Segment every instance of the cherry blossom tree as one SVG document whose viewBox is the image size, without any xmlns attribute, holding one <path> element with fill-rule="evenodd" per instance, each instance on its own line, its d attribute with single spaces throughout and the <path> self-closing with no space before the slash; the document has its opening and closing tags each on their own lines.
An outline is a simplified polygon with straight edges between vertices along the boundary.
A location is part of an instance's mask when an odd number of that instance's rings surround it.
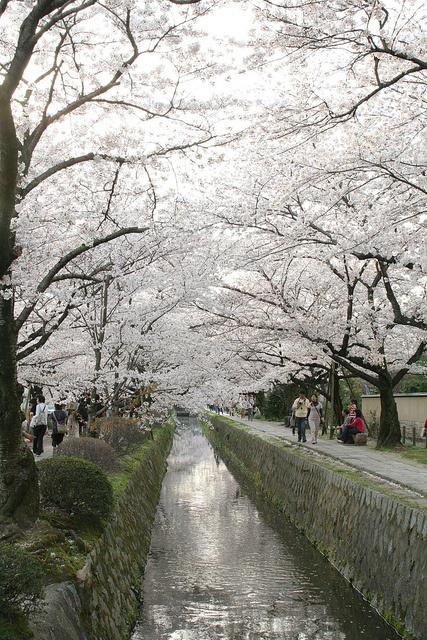
<svg viewBox="0 0 427 640">
<path fill-rule="evenodd" d="M 424 102 L 426 65 L 419 16 L 423 5 L 416 1 L 400 7 L 391 2 L 311 3 L 266 2 L 257 3 L 263 27 L 253 35 L 257 51 L 251 63 L 273 68 L 269 78 L 277 92 L 277 103 L 268 108 L 248 136 L 246 150 L 234 159 L 238 168 L 225 189 L 223 182 L 212 198 L 211 224 L 230 230 L 240 251 L 232 251 L 228 276 L 222 280 L 228 295 L 219 312 L 215 299 L 206 304 L 212 313 L 229 323 L 262 332 L 251 357 L 286 362 L 291 372 L 295 357 L 291 342 L 298 343 L 301 354 L 318 351 L 379 388 L 383 406 L 379 445 L 399 443 L 400 433 L 392 389 L 409 369 L 415 368 L 425 348 L 426 288 L 425 241 L 425 166 L 417 153 L 424 140 L 425 114 L 418 106 Z"/>
<path fill-rule="evenodd" d="M 308 180 L 299 176 L 295 182 L 288 169 L 286 187 L 280 172 L 274 180 L 270 175 L 252 197 L 253 207 L 248 207 L 247 197 L 238 208 L 218 209 L 215 214 L 218 223 L 238 233 L 240 251 L 234 254 L 230 265 L 231 273 L 219 284 L 231 297 L 225 297 L 219 310 L 216 298 L 201 305 L 214 315 L 237 327 L 249 328 L 257 332 L 254 344 L 245 357 L 286 366 L 289 376 L 295 365 L 304 374 L 309 366 L 316 367 L 323 358 L 323 367 L 331 360 L 380 389 L 382 409 L 380 424 L 379 446 L 400 442 L 400 431 L 393 389 L 412 366 L 416 366 L 426 347 L 424 326 L 426 291 L 426 275 L 422 267 L 424 259 L 417 259 L 420 238 L 424 237 L 422 218 L 415 217 L 402 223 L 402 207 L 396 195 L 396 209 L 384 229 L 384 214 L 395 197 L 389 183 L 357 181 L 357 173 L 353 171 L 348 183 L 344 174 L 315 169 Z M 393 290 L 399 293 L 407 306 L 406 318 L 397 308 Z M 376 212 L 368 218 L 365 210 L 375 201 Z M 392 265 L 395 269 L 393 286 L 387 276 Z M 413 249 L 414 262 L 408 262 L 408 245 Z M 395 225 L 402 227 L 403 233 L 396 238 Z M 417 281 L 409 277 L 415 269 Z"/>
<path fill-rule="evenodd" d="M 231 403 L 242 392 L 266 388 L 275 380 L 325 385 L 331 366 L 375 384 L 382 398 L 379 445 L 399 443 L 400 431 L 392 390 L 406 372 L 415 370 L 425 349 L 427 316 L 426 210 L 425 165 L 417 152 L 425 140 L 425 54 L 420 24 L 421 0 L 399 4 L 386 0 L 318 1 L 258 0 L 244 10 L 255 17 L 245 40 L 214 41 L 202 32 L 220 3 L 191 0 L 129 2 L 86 0 L 0 1 L 0 325 L 0 535 L 9 535 L 38 516 L 34 462 L 20 443 L 16 362 L 20 380 L 50 384 L 56 393 L 76 393 L 86 388 L 101 389 L 112 404 L 145 388 L 159 411 L 177 403 L 195 407 L 220 399 Z"/>
<path fill-rule="evenodd" d="M 197 57 L 183 41 L 195 19 L 204 10 L 172 6 L 196 3 L 177 0 L 160 6 L 152 1 L 123 7 L 116 2 L 42 0 L 32 3 L 3 0 L 0 4 L 0 26 L 2 42 L 0 100 L 0 412 L 2 418 L 0 433 L 0 511 L 4 535 L 37 517 L 37 484 L 31 455 L 21 444 L 18 392 L 16 386 L 16 356 L 18 333 L 41 307 L 49 312 L 48 288 L 71 276 L 76 258 L 106 243 L 132 233 L 143 234 L 147 227 L 138 224 L 140 208 L 113 220 L 111 210 L 122 169 L 127 165 L 138 167 L 145 175 L 146 188 L 141 186 L 140 192 L 154 193 L 147 164 L 152 160 L 206 143 L 213 138 L 206 117 L 185 119 L 185 107 L 179 94 L 179 77 L 197 67 Z M 69 299 L 43 329 L 26 332 L 20 345 L 21 357 L 43 345 L 54 329 L 61 325 L 73 304 Z M 45 250 L 32 250 L 32 265 L 40 267 L 31 273 L 32 297 L 23 291 L 27 273 L 15 269 L 15 263 L 29 259 L 28 235 L 35 234 L 32 245 Z M 134 131 L 160 117 L 165 123 L 162 135 L 144 144 Z M 76 234 L 72 222 L 76 196 L 85 206 L 79 209 L 85 222 Z M 91 201 L 80 181 L 91 182 L 90 192 L 98 191 L 98 197 Z M 164 76 L 156 88 L 148 81 L 154 70 Z M 119 113 L 128 115 L 127 127 L 121 126 Z M 15 297 L 15 274 L 23 276 L 16 284 L 20 289 Z M 34 210 L 42 212 L 40 217 L 33 217 Z M 63 233 L 68 221 L 70 234 Z M 30 231 L 24 220 L 31 220 Z M 181 37 L 181 47 L 175 47 Z"/>
</svg>

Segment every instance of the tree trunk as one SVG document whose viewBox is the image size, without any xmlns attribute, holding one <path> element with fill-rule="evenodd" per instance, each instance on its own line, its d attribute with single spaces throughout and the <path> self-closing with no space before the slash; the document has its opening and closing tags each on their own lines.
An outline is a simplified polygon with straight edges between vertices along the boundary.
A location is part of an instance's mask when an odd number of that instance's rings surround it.
<svg viewBox="0 0 427 640">
<path fill-rule="evenodd" d="M 21 432 L 20 401 L 17 385 L 16 358 L 16 344 L 17 340 L 14 317 L 13 292 L 11 280 L 11 267 L 14 257 L 14 239 L 11 229 L 11 221 L 14 214 L 15 196 L 17 176 L 17 144 L 13 120 L 8 100 L 0 93 L 0 540 L 13 535 L 17 528 L 29 526 L 37 518 L 39 505 L 37 473 L 32 454 L 23 442 Z"/>
<path fill-rule="evenodd" d="M 393 447 L 401 444 L 401 436 L 400 425 L 396 403 L 393 393 L 393 386 L 390 380 L 382 380 L 379 387 L 381 407 L 381 411 L 377 447 Z"/>
<path fill-rule="evenodd" d="M 334 392 L 333 409 L 334 421 L 335 425 L 339 425 L 343 422 L 342 412 L 343 408 L 342 404 L 341 395 L 340 381 L 338 373 L 338 366 L 336 366 L 333 373 L 334 379 Z"/>
<path fill-rule="evenodd" d="M 327 389 L 324 393 L 326 399 L 326 403 L 324 409 L 325 415 L 325 419 L 322 426 L 322 435 L 326 434 L 328 426 L 339 425 L 342 423 L 342 403 L 340 389 L 340 381 L 338 373 L 338 368 L 336 364 L 332 363 Z M 332 439 L 332 431 L 330 431 L 330 436 Z M 330 408 L 328 407 L 328 403 L 330 403 Z"/>
<path fill-rule="evenodd" d="M 16 337 L 13 324 L 13 306 L 11 300 L 5 300 L 0 297 L 0 540 L 8 537 L 14 534 L 17 528 L 25 528 L 29 526 L 37 519 L 39 506 L 38 480 L 36 468 L 32 453 L 23 441 L 21 432 L 20 399 L 17 392 L 16 369 Z"/>
</svg>

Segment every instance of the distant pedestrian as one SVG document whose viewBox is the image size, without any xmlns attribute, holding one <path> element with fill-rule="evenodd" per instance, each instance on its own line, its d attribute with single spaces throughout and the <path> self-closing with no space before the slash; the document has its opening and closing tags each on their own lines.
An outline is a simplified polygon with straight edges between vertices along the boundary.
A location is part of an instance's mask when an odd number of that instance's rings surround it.
<svg viewBox="0 0 427 640">
<path fill-rule="evenodd" d="M 350 418 L 348 409 L 343 409 L 342 414 L 343 421 L 341 425 L 337 427 L 336 432 L 337 430 L 337 438 L 341 440 L 341 434 L 343 429 L 348 423 L 352 421 L 352 418 Z"/>
<path fill-rule="evenodd" d="M 47 423 L 48 409 L 43 395 L 40 395 L 37 399 L 37 403 L 35 409 L 35 414 L 32 420 L 33 438 L 33 451 L 34 455 L 39 456 L 44 452 L 43 443 L 43 439 L 47 429 Z"/>
<path fill-rule="evenodd" d="M 298 398 L 296 398 L 292 406 L 292 409 L 295 415 L 295 419 L 298 436 L 298 442 L 306 442 L 305 426 L 310 404 L 309 400 L 305 396 L 304 392 L 301 392 Z"/>
<path fill-rule="evenodd" d="M 65 434 L 67 430 L 66 424 L 67 418 L 67 414 L 64 410 L 62 403 L 55 403 L 55 409 L 52 415 L 52 445 L 54 449 L 63 441 Z"/>
<path fill-rule="evenodd" d="M 28 425 L 28 421 L 25 419 L 21 421 L 21 431 L 24 443 L 29 444 L 33 442 L 33 435 L 30 431 Z"/>
<path fill-rule="evenodd" d="M 294 411 L 291 411 L 290 415 L 289 416 L 289 425 L 292 429 L 292 434 L 295 435 L 296 424 L 296 420 Z"/>
<path fill-rule="evenodd" d="M 79 435 L 85 435 L 87 426 L 88 418 L 88 410 L 87 397 L 83 395 L 79 400 L 77 408 L 77 418 L 79 422 Z"/>
<path fill-rule="evenodd" d="M 253 400 L 249 399 L 248 398 L 247 404 L 247 408 L 246 408 L 248 420 L 251 421 L 253 420 L 254 412 L 254 405 Z"/>
<path fill-rule="evenodd" d="M 323 420 L 323 409 L 318 397 L 315 393 L 311 397 L 311 401 L 309 405 L 308 421 L 310 429 L 312 440 L 312 444 L 317 444 L 317 438 L 320 425 Z"/>
<path fill-rule="evenodd" d="M 68 436 L 74 438 L 80 437 L 80 427 L 78 411 L 78 405 L 74 402 L 70 402 L 67 408 L 68 412 L 67 423 L 66 422 Z"/>
</svg>

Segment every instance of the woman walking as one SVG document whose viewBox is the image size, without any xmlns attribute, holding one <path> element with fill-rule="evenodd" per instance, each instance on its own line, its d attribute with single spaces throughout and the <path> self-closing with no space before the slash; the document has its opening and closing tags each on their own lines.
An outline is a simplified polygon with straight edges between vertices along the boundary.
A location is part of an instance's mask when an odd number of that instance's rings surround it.
<svg viewBox="0 0 427 640">
<path fill-rule="evenodd" d="M 313 394 L 311 397 L 311 401 L 309 406 L 308 421 L 312 439 L 312 444 L 317 444 L 317 438 L 320 425 L 323 420 L 323 409 L 317 395 Z"/>
<path fill-rule="evenodd" d="M 43 453 L 43 440 L 47 427 L 47 419 L 48 411 L 44 396 L 40 395 L 37 399 L 37 403 L 34 416 L 32 420 L 33 436 L 33 451 L 34 455 L 39 456 Z"/>
</svg>

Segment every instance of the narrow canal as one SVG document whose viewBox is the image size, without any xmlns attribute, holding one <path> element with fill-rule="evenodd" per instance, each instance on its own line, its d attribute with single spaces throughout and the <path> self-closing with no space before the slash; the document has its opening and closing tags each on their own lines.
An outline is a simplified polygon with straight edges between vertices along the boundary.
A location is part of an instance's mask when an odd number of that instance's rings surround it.
<svg viewBox="0 0 427 640">
<path fill-rule="evenodd" d="M 254 501 L 214 452 L 195 421 L 190 421 L 178 430 L 169 460 L 153 532 L 151 549 L 145 572 L 143 603 L 140 620 L 134 632 L 133 640 L 276 640 L 396 640 L 397 636 L 369 606 L 291 524 L 277 513 Z"/>
</svg>

